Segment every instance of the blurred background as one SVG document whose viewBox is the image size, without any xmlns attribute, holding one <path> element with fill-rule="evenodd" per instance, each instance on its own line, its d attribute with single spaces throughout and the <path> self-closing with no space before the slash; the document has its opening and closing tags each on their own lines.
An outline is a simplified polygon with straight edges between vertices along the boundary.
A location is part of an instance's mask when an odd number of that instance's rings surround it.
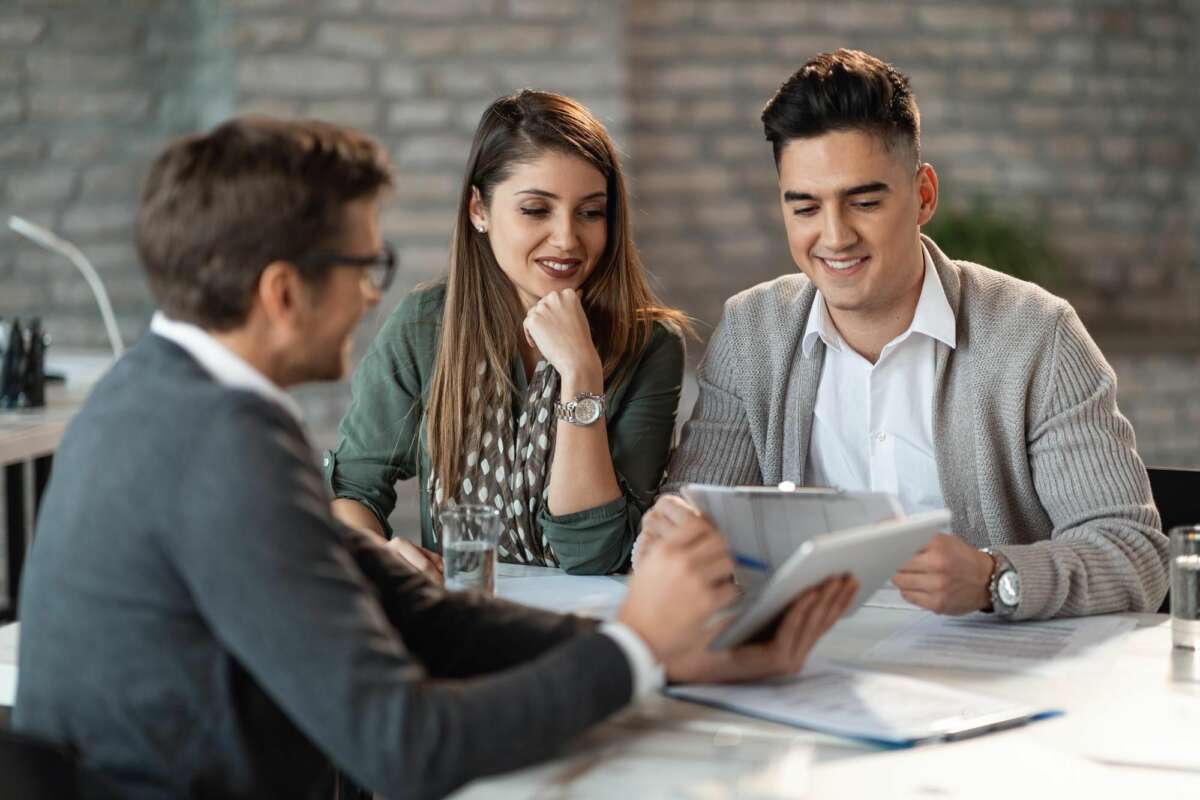
<svg viewBox="0 0 1200 800">
<path fill-rule="evenodd" d="M 131 342 L 146 328 L 153 306 L 136 261 L 132 231 L 139 183 L 149 161 L 169 137 L 209 127 L 240 111 L 317 117 L 365 129 L 386 144 L 399 170 L 399 191 L 385 213 L 385 233 L 400 249 L 403 274 L 378 313 L 363 326 L 359 352 L 406 289 L 443 273 L 456 192 L 474 126 L 489 100 L 523 86 L 560 90 L 585 102 L 608 126 L 622 149 L 634 195 L 637 240 L 662 297 L 697 317 L 706 336 L 730 293 L 795 269 L 786 251 L 771 157 L 757 118 L 779 84 L 811 55 L 842 46 L 866 49 L 910 75 L 922 112 L 924 152 L 942 177 L 942 207 L 931 231 L 951 257 L 974 258 L 1044 284 L 1073 301 L 1119 375 L 1120 405 L 1135 425 L 1140 451 L 1151 464 L 1200 466 L 1200 168 L 1195 141 L 1200 127 L 1200 4 L 1191 0 L 1031 0 L 1027 2 L 844 0 L 839 3 L 550 0 L 1 0 L 0 5 L 0 219 L 19 213 L 72 239 L 95 261 L 109 288 L 124 337 Z M 20 240 L 5 228 L 0 235 L 0 317 L 42 315 L 57 348 L 106 347 L 105 333 L 88 289 L 67 263 Z M 318 447 L 330 446 L 349 393 L 345 384 L 299 390 Z"/>
</svg>

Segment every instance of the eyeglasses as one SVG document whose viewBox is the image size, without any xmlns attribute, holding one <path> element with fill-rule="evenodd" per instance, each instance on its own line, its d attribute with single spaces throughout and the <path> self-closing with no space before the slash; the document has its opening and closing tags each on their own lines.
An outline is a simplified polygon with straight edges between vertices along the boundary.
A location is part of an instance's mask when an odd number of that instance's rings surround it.
<svg viewBox="0 0 1200 800">
<path fill-rule="evenodd" d="M 296 260 L 297 267 L 320 268 L 334 266 L 349 266 L 365 268 L 367 277 L 372 287 L 380 292 L 386 292 L 393 282 L 397 271 L 398 258 L 394 248 L 390 243 L 385 242 L 379 254 L 372 256 L 321 256 Z"/>
</svg>

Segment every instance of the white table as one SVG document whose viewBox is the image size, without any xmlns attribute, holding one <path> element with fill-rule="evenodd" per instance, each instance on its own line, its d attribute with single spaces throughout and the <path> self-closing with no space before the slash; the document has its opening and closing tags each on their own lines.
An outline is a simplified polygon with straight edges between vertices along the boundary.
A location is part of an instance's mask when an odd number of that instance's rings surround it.
<svg viewBox="0 0 1200 800">
<path fill-rule="evenodd" d="M 815 799 L 892 798 L 944 800 L 951 798 L 1026 800 L 1030 798 L 1153 800 L 1200 797 L 1200 773 L 1107 765 L 1087 757 L 1096 734 L 1127 735 L 1131 741 L 1161 742 L 1166 735 L 1189 736 L 1200 751 L 1200 727 L 1180 727 L 1180 713 L 1200 718 L 1200 670 L 1194 660 L 1172 661 L 1168 618 L 1164 615 L 1133 615 L 1140 627 L 1070 674 L 1045 676 L 920 669 L 893 671 L 1034 704 L 1067 710 L 1064 716 L 954 744 L 934 745 L 911 750 L 885 751 L 660 696 L 624 712 L 573 743 L 566 755 L 545 764 L 470 784 L 454 796 L 456 800 L 505 800 L 509 798 L 698 798 L 702 799 L 806 797 Z M 853 660 L 894 628 L 915 618 L 918 611 L 866 608 L 835 626 L 813 656 Z M 0 716 L 15 694 L 17 624 L 0 627 Z M 529 590 L 529 579 L 562 576 L 556 570 L 500 565 L 500 595 Z M 588 578 L 580 581 L 590 591 L 614 579 Z"/>
<path fill-rule="evenodd" d="M 19 629 L 18 623 L 0 626 L 0 712 L 5 711 L 13 706 L 15 700 L 17 673 L 17 644 Z"/>
<path fill-rule="evenodd" d="M 890 671 L 1067 712 L 1060 717 L 956 743 L 889 752 L 660 696 L 623 713 L 572 745 L 567 754 L 549 763 L 472 783 L 455 795 L 455 800 L 498 800 L 533 797 L 716 798 L 766 797 L 853 798 L 1057 798 L 1200 798 L 1200 772 L 1112 765 L 1094 759 L 1097 736 L 1129 736 L 1131 741 L 1169 742 L 1168 735 L 1189 736 L 1200 753 L 1200 728 L 1180 727 L 1180 712 L 1200 721 L 1200 679 L 1195 661 L 1173 663 L 1168 616 L 1132 615 L 1140 627 L 1120 640 L 1103 646 L 1068 673 L 1050 676 L 910 668 Z M 910 609 L 865 608 L 835 626 L 814 652 L 814 656 L 854 662 L 867 648 L 923 612 Z M 518 578 L 557 575 L 555 571 L 502 566 L 498 591 L 503 597 Z"/>
</svg>

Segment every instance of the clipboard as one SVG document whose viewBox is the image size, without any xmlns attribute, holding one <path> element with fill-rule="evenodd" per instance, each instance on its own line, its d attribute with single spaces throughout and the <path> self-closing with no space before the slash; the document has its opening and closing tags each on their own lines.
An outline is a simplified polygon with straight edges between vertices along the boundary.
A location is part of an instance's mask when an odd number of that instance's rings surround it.
<svg viewBox="0 0 1200 800">
<path fill-rule="evenodd" d="M 846 613 L 852 613 L 940 531 L 948 527 L 952 515 L 943 510 L 817 535 L 802 544 L 782 566 L 766 575 L 759 585 L 745 593 L 740 601 L 713 619 L 718 622 L 732 616 L 727 626 L 708 646 L 714 651 L 771 636 L 785 610 L 798 595 L 829 577 L 845 573 L 853 574 L 859 583 L 859 588 Z"/>
</svg>

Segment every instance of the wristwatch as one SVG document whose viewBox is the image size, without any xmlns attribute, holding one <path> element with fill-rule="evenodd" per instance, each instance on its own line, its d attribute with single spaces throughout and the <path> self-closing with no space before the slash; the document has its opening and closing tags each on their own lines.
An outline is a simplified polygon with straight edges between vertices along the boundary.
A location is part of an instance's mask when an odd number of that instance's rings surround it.
<svg viewBox="0 0 1200 800">
<path fill-rule="evenodd" d="M 993 612 L 1002 617 L 1012 617 L 1020 604 L 1021 594 L 1020 576 L 1009 559 L 1000 552 L 986 547 L 983 551 L 993 559 L 994 565 L 989 584 L 989 594 L 991 598 Z"/>
<path fill-rule="evenodd" d="M 555 412 L 558 420 L 579 426 L 587 426 L 593 424 L 604 415 L 606 404 L 605 396 L 583 392 L 576 395 L 575 399 L 566 403 L 555 402 Z"/>
</svg>

